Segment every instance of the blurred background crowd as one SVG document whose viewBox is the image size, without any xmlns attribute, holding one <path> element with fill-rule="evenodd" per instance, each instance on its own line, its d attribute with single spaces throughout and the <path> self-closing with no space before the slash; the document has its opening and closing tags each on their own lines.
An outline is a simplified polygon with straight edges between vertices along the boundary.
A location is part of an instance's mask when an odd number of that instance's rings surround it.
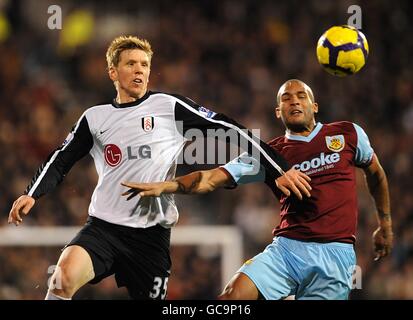
<svg viewBox="0 0 413 320">
<path fill-rule="evenodd" d="M 341 120 L 353 121 L 365 129 L 387 173 L 390 185 L 395 242 L 394 250 L 390 257 L 374 263 L 371 236 L 377 226 L 373 203 L 368 193 L 362 173 L 358 173 L 359 215 L 356 249 L 362 274 L 362 289 L 353 291 L 351 299 L 413 299 L 413 188 L 411 163 L 413 155 L 413 36 L 409 13 L 413 12 L 410 1 L 297 1 L 218 0 L 184 1 L 119 1 L 113 2 L 38 0 L 1 1 L 0 6 L 0 148 L 4 155 L 0 162 L 0 227 L 7 227 L 7 216 L 13 201 L 24 191 L 35 171 L 53 149 L 60 145 L 73 125 L 87 107 L 113 99 L 115 92 L 106 72 L 105 51 L 114 36 L 130 34 L 146 38 L 151 42 L 154 52 L 149 89 L 182 94 L 215 111 L 224 113 L 250 128 L 260 128 L 262 140 L 284 134 L 283 124 L 274 117 L 275 96 L 279 86 L 288 78 L 299 78 L 311 86 L 320 107 L 317 119 L 322 122 Z M 220 190 L 205 196 L 179 196 L 176 201 L 181 214 L 179 225 L 235 225 L 243 232 L 244 258 L 248 259 L 264 249 L 272 239 L 271 230 L 279 221 L 279 204 L 265 185 L 254 184 L 231 190 Z M 94 164 L 89 156 L 76 164 L 64 181 L 55 191 L 40 199 L 23 224 L 29 226 L 81 226 L 86 220 L 89 201 L 97 179 Z M 353 4 L 361 5 L 362 12 L 362 29 L 369 42 L 370 54 L 366 67 L 357 75 L 345 78 L 336 78 L 323 71 L 316 61 L 315 46 L 321 34 L 332 25 L 345 24 L 349 16 L 346 9 Z M 61 247 L 0 247 L 0 299 L 42 299 L 46 291 L 47 268 L 57 262 Z M 221 289 L 220 256 L 194 246 L 172 246 L 173 265 L 168 294 L 169 299 L 214 299 Z M 85 299 L 113 299 L 126 297 L 126 291 L 117 289 L 113 279 L 109 278 L 98 285 L 84 287 L 75 297 Z M 61 30 L 49 30 L 47 23 L 50 16 L 47 11 L 53 3 L 62 8 L 63 22 Z M 187 172 L 188 168 L 181 166 L 177 174 Z"/>
</svg>

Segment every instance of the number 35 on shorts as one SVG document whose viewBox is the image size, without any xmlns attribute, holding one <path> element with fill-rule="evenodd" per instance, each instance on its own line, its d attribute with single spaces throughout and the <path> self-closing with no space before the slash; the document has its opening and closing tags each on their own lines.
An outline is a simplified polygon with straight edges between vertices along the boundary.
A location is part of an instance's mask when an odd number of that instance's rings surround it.
<svg viewBox="0 0 413 320">
<path fill-rule="evenodd" d="M 154 280 L 154 284 L 152 289 L 150 293 L 149 292 L 149 297 L 152 299 L 159 299 L 164 300 L 166 296 L 167 292 L 167 289 L 168 277 L 155 277 Z"/>
</svg>

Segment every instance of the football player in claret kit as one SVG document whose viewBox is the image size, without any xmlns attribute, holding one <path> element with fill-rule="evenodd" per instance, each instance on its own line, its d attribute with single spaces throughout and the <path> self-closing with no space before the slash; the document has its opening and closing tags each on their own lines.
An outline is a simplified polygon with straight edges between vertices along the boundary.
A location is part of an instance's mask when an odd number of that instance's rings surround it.
<svg viewBox="0 0 413 320">
<path fill-rule="evenodd" d="M 84 112 L 62 145 L 52 153 L 39 169 L 23 195 L 14 202 L 9 215 L 9 223 L 22 224 L 22 214 L 28 214 L 37 199 L 57 186 L 75 163 L 89 152 L 93 158 L 99 178 L 91 199 L 88 221 L 82 229 L 64 249 L 50 281 L 52 285 L 47 292 L 46 299 L 54 300 L 71 299 L 77 290 L 88 282 L 95 283 L 114 273 L 118 286 L 125 286 L 133 299 L 165 299 L 167 291 L 167 283 L 171 266 L 169 247 L 171 227 L 177 223 L 178 215 L 173 196 L 165 195 L 160 198 L 146 199 L 137 198 L 129 202 L 119 196 L 124 190 L 120 183 L 125 180 L 162 181 L 174 178 L 178 156 L 186 142 L 185 133 L 193 127 L 202 131 L 209 129 L 236 130 L 244 139 L 239 140 L 239 146 L 247 145 L 248 149 L 259 155 L 263 166 L 274 170 L 278 186 L 289 189 L 301 198 L 301 193 L 309 195 L 306 175 L 295 169 L 291 169 L 282 157 L 263 142 L 242 131 L 243 127 L 222 114 L 211 111 L 182 96 L 149 91 L 148 84 L 153 52 L 148 41 L 131 36 L 122 36 L 113 40 L 106 53 L 109 77 L 113 82 L 117 91 L 117 98 L 110 102 L 92 107 Z"/>
<path fill-rule="evenodd" d="M 373 234 L 374 248 L 377 260 L 389 254 L 393 239 L 388 186 L 386 176 L 364 130 L 356 124 L 344 121 L 325 124 L 315 121 L 315 115 L 318 111 L 318 105 L 309 86 L 299 80 L 292 79 L 282 85 L 277 96 L 276 117 L 281 118 L 286 128 L 286 135 L 270 140 L 269 145 L 283 156 L 293 167 L 307 174 L 311 179 L 311 197 L 301 200 L 287 192 L 282 193 L 274 186 L 273 172 L 264 168 L 251 156 L 244 154 L 223 166 L 212 170 L 195 172 L 166 182 L 145 184 L 129 182 L 123 184 L 130 188 L 124 194 L 139 192 L 140 196 L 156 196 L 166 193 L 202 193 L 209 192 L 221 186 L 231 186 L 255 182 L 266 182 L 281 201 L 281 223 L 273 230 L 274 236 L 273 242 L 261 253 L 246 262 L 227 285 L 220 297 L 222 299 L 282 299 L 294 294 L 297 299 L 347 299 L 352 286 L 352 276 L 356 263 L 354 248 L 357 222 L 356 166 L 364 170 L 370 192 L 375 201 L 379 226 Z"/>
</svg>

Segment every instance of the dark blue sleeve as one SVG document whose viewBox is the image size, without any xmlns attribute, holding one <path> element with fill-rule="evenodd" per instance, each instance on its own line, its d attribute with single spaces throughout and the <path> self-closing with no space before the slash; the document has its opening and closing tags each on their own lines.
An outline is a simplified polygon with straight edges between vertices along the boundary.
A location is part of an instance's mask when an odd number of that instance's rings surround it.
<svg viewBox="0 0 413 320">
<path fill-rule="evenodd" d="M 63 179 L 75 163 L 89 152 L 93 145 L 93 138 L 86 118 L 84 115 L 72 129 L 68 136 L 60 147 L 54 150 L 48 157 L 44 163 L 40 166 L 24 193 L 36 199 L 49 192 L 55 188 Z"/>
</svg>

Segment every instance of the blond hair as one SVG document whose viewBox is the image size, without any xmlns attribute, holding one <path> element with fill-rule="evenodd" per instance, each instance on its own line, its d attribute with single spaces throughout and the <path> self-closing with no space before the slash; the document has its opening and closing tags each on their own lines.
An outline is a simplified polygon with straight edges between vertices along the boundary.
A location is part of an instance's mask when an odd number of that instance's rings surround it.
<svg viewBox="0 0 413 320">
<path fill-rule="evenodd" d="M 106 53 L 106 57 L 108 68 L 118 65 L 120 59 L 120 55 L 124 50 L 137 49 L 144 51 L 148 56 L 150 62 L 153 55 L 153 51 L 152 51 L 150 43 L 145 39 L 141 39 L 135 36 L 119 36 L 112 41 L 108 48 Z"/>
</svg>

